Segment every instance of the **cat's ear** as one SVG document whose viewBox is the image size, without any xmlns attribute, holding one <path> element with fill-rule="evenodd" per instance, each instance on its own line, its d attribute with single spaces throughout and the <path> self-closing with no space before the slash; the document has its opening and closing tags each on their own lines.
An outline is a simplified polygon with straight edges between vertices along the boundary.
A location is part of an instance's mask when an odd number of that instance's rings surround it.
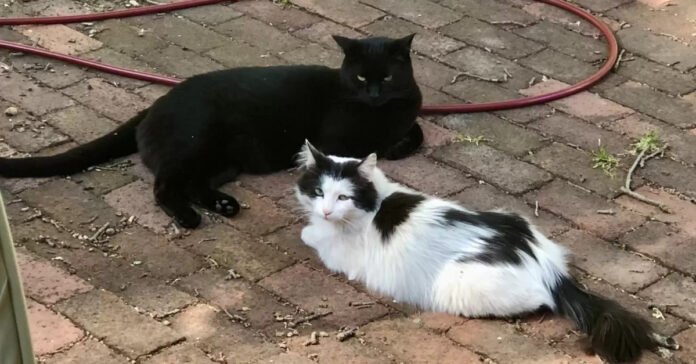
<svg viewBox="0 0 696 364">
<path fill-rule="evenodd" d="M 372 153 L 362 160 L 358 168 L 359 172 L 368 177 L 372 176 L 374 172 L 377 167 L 377 153 Z"/>
<path fill-rule="evenodd" d="M 353 52 L 357 45 L 357 40 L 337 35 L 332 35 L 332 37 L 346 55 Z"/>
<path fill-rule="evenodd" d="M 406 36 L 395 40 L 395 45 L 402 50 L 406 51 L 410 51 L 413 39 L 416 34 L 412 32 L 412 34 Z"/>
<path fill-rule="evenodd" d="M 391 47 L 391 52 L 399 62 L 404 62 L 409 59 L 411 46 L 415 33 L 413 33 L 402 38 L 396 39 L 392 42 Z"/>
<path fill-rule="evenodd" d="M 316 165 L 318 160 L 325 156 L 318 150 L 305 138 L 305 142 L 299 154 L 298 159 L 298 165 L 307 168 L 309 168 Z"/>
</svg>

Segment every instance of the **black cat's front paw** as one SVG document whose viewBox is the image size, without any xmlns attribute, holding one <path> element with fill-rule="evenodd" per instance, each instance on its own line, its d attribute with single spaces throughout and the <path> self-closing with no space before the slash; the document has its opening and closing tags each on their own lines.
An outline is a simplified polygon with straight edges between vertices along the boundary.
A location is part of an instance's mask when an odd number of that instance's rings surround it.
<svg viewBox="0 0 696 364">
<path fill-rule="evenodd" d="M 240 210 L 240 205 L 236 200 L 232 198 L 233 199 L 223 199 L 215 201 L 215 211 L 221 215 L 227 217 L 232 217 L 236 215 Z"/>
<path fill-rule="evenodd" d="M 422 131 L 419 124 L 416 123 L 409 131 L 409 132 L 404 138 L 383 152 L 380 156 L 389 160 L 396 160 L 405 158 L 415 153 L 419 149 L 422 144 L 424 139 Z"/>
<path fill-rule="evenodd" d="M 184 228 L 189 229 L 194 229 L 198 227 L 201 223 L 202 219 L 201 215 L 196 212 L 192 209 L 186 212 L 182 212 L 175 216 L 175 220 L 177 224 Z"/>
</svg>

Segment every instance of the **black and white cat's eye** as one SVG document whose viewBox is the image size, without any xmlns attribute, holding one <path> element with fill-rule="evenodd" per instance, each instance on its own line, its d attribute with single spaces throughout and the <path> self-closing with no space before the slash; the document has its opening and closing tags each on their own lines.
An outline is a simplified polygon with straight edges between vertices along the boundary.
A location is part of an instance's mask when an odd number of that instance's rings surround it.
<svg viewBox="0 0 696 364">
<path fill-rule="evenodd" d="M 383 78 L 384 83 L 385 82 L 390 82 L 392 79 L 393 78 L 392 75 L 389 75 Z"/>
<path fill-rule="evenodd" d="M 338 200 L 344 201 L 350 199 L 350 197 L 346 195 L 339 195 L 338 198 Z"/>
<path fill-rule="evenodd" d="M 365 77 L 361 75 L 357 75 L 357 79 L 361 82 L 365 82 L 366 80 L 366 78 Z"/>
<path fill-rule="evenodd" d="M 315 188 L 314 193 L 315 195 L 319 197 L 323 197 L 323 192 L 321 188 Z"/>
</svg>

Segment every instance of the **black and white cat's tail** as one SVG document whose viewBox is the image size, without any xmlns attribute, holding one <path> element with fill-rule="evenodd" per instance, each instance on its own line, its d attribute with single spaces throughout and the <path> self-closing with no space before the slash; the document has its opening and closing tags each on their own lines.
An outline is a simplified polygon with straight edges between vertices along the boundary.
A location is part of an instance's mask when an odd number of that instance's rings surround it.
<svg viewBox="0 0 696 364">
<path fill-rule="evenodd" d="M 66 175 L 80 172 L 91 166 L 116 158 L 132 154 L 137 152 L 136 131 L 137 125 L 146 117 L 148 110 L 144 110 L 110 133 L 90 142 L 53 156 L 21 158 L 0 158 L 0 176 L 13 178 L 24 177 L 48 177 L 58 175 Z"/>
<path fill-rule="evenodd" d="M 615 302 L 594 295 L 583 290 L 573 278 L 565 276 L 559 279 L 556 286 L 553 290 L 553 295 L 556 306 L 556 311 L 575 323 L 578 329 L 589 335 L 594 352 L 612 363 L 633 362 L 639 358 L 643 350 L 652 350 L 659 345 L 650 323 L 633 313 L 628 311 Z"/>
</svg>

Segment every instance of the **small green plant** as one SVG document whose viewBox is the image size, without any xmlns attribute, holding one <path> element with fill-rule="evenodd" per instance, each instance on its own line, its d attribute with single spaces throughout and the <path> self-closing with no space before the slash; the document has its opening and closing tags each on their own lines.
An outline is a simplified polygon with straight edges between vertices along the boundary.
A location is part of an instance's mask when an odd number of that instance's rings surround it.
<svg viewBox="0 0 696 364">
<path fill-rule="evenodd" d="M 475 144 L 477 146 L 482 142 L 486 141 L 490 141 L 490 140 L 481 135 L 477 136 L 465 135 L 459 134 L 459 135 L 455 137 L 455 142 L 462 142 L 464 141 Z"/>
<path fill-rule="evenodd" d="M 630 151 L 634 154 L 638 154 L 642 152 L 648 154 L 653 153 L 660 150 L 662 142 L 655 131 L 650 131 L 639 139 L 638 142 L 631 144 L 632 150 Z"/>
<path fill-rule="evenodd" d="M 613 178 L 614 174 L 614 170 L 619 166 L 619 160 L 613 155 L 609 152 L 603 147 L 600 147 L 598 151 L 593 152 L 593 156 L 592 160 L 594 169 L 600 169 L 604 171 L 608 175 Z"/>
</svg>

